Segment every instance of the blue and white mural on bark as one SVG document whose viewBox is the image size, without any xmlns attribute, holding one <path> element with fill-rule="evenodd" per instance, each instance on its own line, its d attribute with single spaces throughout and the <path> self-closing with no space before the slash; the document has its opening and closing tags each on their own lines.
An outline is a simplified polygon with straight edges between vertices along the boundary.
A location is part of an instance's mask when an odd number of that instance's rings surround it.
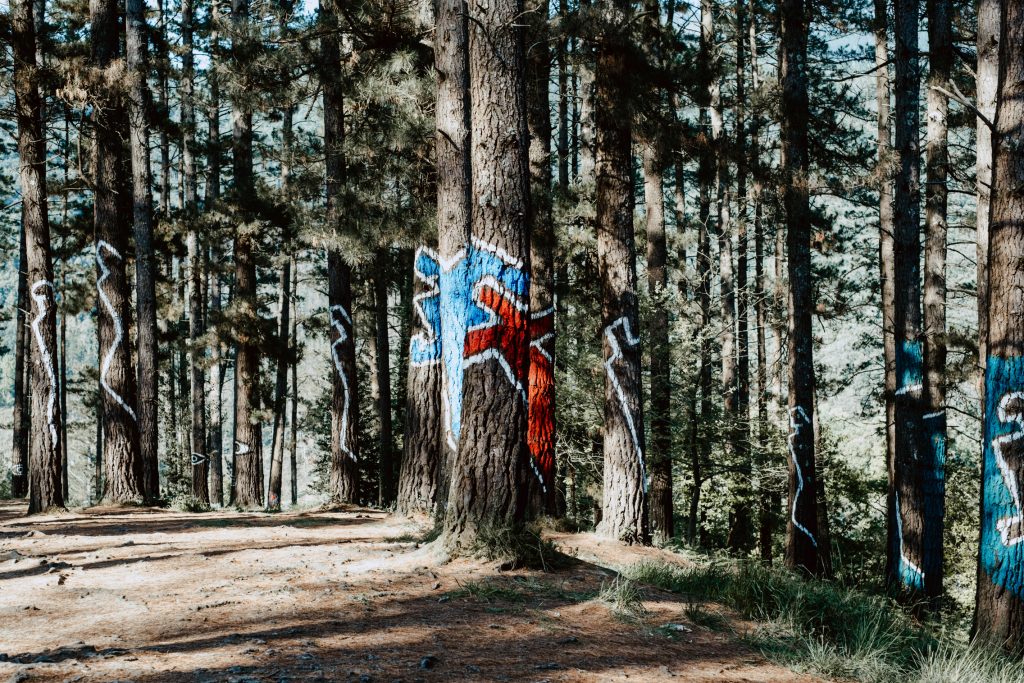
<svg viewBox="0 0 1024 683">
<path fill-rule="evenodd" d="M 897 385 L 895 393 L 898 401 L 920 403 L 923 390 L 923 348 L 921 342 L 916 340 L 900 340 L 896 350 L 896 367 Z M 895 498 L 895 512 L 899 550 L 899 561 L 898 574 L 901 584 L 910 590 L 924 590 L 925 574 L 919 562 L 915 562 L 908 552 L 904 537 L 904 524 L 897 483 L 897 490 Z M 920 413 L 913 410 L 903 410 L 902 414 L 911 414 L 912 424 L 902 426 L 907 434 L 918 434 L 923 425 L 913 423 L 919 418 Z M 910 470 L 900 473 L 904 477 L 914 476 Z M 915 458 L 925 454 L 915 452 Z M 907 469 L 910 465 L 905 464 L 903 468 Z M 897 424 L 897 431 L 902 428 Z"/>
<path fill-rule="evenodd" d="M 1024 599 L 1024 573 L 1020 569 L 1024 559 L 1024 509 L 1022 505 L 1021 484 L 1024 473 L 1024 358 L 1003 358 L 990 356 L 987 361 L 985 386 L 986 406 L 984 437 L 984 467 L 981 546 L 980 550 L 982 567 L 993 583 L 1012 592 L 1020 599 Z"/>
<path fill-rule="evenodd" d="M 437 253 L 426 247 L 420 247 L 415 254 L 414 263 L 414 276 L 424 287 L 412 300 L 421 328 L 410 340 L 410 359 L 414 367 L 428 366 L 440 362 L 442 345 L 440 289 L 439 285 L 440 269 Z"/>
<path fill-rule="evenodd" d="M 529 279 L 523 262 L 500 248 L 474 239 L 451 259 L 440 263 L 440 316 L 442 335 L 441 353 L 445 369 L 444 407 L 446 440 L 450 448 L 456 449 L 461 429 L 461 413 L 464 367 L 473 363 L 494 360 L 499 363 L 525 402 L 527 379 L 524 375 L 526 364 L 508 356 L 511 350 L 528 349 L 527 326 Z M 467 349 L 467 338 L 471 332 L 491 332 L 475 335 L 472 353 Z"/>
</svg>

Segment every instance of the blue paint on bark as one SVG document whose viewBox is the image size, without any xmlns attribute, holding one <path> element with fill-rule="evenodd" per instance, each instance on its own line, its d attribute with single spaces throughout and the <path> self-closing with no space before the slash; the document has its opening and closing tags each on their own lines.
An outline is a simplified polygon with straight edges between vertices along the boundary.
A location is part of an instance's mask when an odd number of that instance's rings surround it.
<svg viewBox="0 0 1024 683">
<path fill-rule="evenodd" d="M 435 253 L 430 250 L 422 248 L 417 251 L 414 264 L 415 277 L 425 284 L 424 291 L 414 297 L 414 302 L 423 330 L 414 335 L 410 342 L 410 360 L 414 366 L 428 365 L 440 361 L 442 348 L 440 292 L 439 288 L 440 266 Z"/>
<path fill-rule="evenodd" d="M 1020 599 L 1024 599 L 1024 513 L 1021 503 L 1021 476 L 1024 472 L 1024 357 L 1006 358 L 991 356 L 987 359 L 985 385 L 986 409 L 984 435 L 984 466 L 980 552 L 982 569 L 994 584 L 1010 591 Z"/>
<path fill-rule="evenodd" d="M 444 401 L 447 443 L 454 449 L 457 445 L 461 429 L 461 418 L 465 346 L 467 334 L 472 327 L 489 324 L 494 313 L 480 306 L 476 297 L 479 284 L 487 284 L 505 295 L 528 302 L 529 279 L 522 262 L 510 256 L 502 250 L 474 239 L 453 261 L 440 264 L 440 320 L 442 336 L 441 354 L 445 370 L 445 390 Z"/>
</svg>

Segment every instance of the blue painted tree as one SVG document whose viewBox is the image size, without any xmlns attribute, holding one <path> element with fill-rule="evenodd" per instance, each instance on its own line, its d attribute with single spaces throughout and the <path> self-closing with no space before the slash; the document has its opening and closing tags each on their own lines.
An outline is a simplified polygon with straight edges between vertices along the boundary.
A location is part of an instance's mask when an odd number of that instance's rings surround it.
<svg viewBox="0 0 1024 683">
<path fill-rule="evenodd" d="M 1003 1 L 998 96 L 993 138 L 993 176 L 988 260 L 989 290 L 987 357 L 984 387 L 985 401 L 980 543 L 975 630 L 978 638 L 1018 652 L 1024 645 L 1024 510 L 1020 496 L 1024 471 L 1024 192 L 1024 99 L 1021 85 L 1024 81 L 1024 5 L 1018 0 Z"/>
</svg>

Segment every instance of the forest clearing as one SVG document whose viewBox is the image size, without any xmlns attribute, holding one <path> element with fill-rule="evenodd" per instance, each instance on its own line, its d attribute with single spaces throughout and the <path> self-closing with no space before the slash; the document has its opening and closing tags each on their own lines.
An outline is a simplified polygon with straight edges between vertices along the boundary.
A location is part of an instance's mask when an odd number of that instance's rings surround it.
<svg viewBox="0 0 1024 683">
<path fill-rule="evenodd" d="M 639 561 L 672 558 L 672 553 L 649 548 L 626 548 L 590 535 L 555 534 L 556 542 L 574 550 L 577 562 L 553 572 L 517 569 L 499 572 L 495 563 L 465 560 L 439 564 L 436 548 L 415 541 L 425 528 L 378 511 L 193 514 L 151 509 L 125 510 L 96 509 L 24 520 L 18 507 L 7 503 L 0 510 L 4 553 L 0 558 L 0 679 L 12 681 L 323 681 L 806 681 L 819 681 L 770 664 L 736 632 L 749 627 L 727 614 L 695 625 L 683 597 L 653 588 L 645 590 L 642 615 L 624 620 L 600 599 L 601 589 L 622 569 Z"/>
<path fill-rule="evenodd" d="M 1024 0 L 0 0 L 0 679 L 82 681 L 848 681 L 864 683 L 1024 683 Z"/>
</svg>

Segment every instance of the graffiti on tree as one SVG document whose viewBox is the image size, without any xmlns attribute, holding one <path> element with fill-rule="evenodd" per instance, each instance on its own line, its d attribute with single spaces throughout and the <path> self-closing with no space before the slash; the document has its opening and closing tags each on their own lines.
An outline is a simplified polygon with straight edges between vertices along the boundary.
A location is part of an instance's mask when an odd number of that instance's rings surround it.
<svg viewBox="0 0 1024 683">
<path fill-rule="evenodd" d="M 414 309 L 422 329 L 412 336 L 410 343 L 410 362 L 415 367 L 429 366 L 441 362 L 441 309 L 439 280 L 440 276 L 440 266 L 436 252 L 426 247 L 420 247 L 415 254 L 414 263 L 414 273 L 417 287 L 423 287 L 413 298 Z"/>
<path fill-rule="evenodd" d="M 52 357 L 45 344 L 40 325 L 47 316 L 49 308 L 49 299 L 45 289 L 54 292 L 54 286 L 50 281 L 41 280 L 34 283 L 30 289 L 31 297 L 35 303 L 38 313 L 31 326 L 40 358 L 47 375 L 49 390 L 47 401 L 47 420 L 48 428 L 51 439 L 50 448 L 55 450 L 59 441 L 55 422 L 56 408 L 56 399 L 58 391 L 56 374 L 52 362 Z"/>
<path fill-rule="evenodd" d="M 95 258 L 101 274 L 97 281 L 97 291 L 101 301 L 111 319 L 114 329 L 114 337 L 103 359 L 100 371 L 100 383 L 103 388 L 127 414 L 131 417 L 133 421 L 137 421 L 135 412 L 113 388 L 107 383 L 107 374 L 124 336 L 123 322 L 109 298 L 103 287 L 111 272 L 104 258 L 104 253 L 119 260 L 124 260 L 119 251 L 109 243 L 100 239 L 96 244 Z"/>
<path fill-rule="evenodd" d="M 606 327 L 604 333 L 608 343 L 610 352 L 604 364 L 607 375 L 615 393 L 624 419 L 628 428 L 640 469 L 640 479 L 642 492 L 646 495 L 648 488 L 646 467 L 639 434 L 632 410 L 615 368 L 616 362 L 623 358 L 623 344 L 630 348 L 638 346 L 641 340 L 633 332 L 628 318 L 624 315 Z M 620 332 L 622 343 L 620 345 Z"/>
<path fill-rule="evenodd" d="M 352 460 L 356 460 L 355 454 L 349 447 L 348 442 L 349 434 L 348 425 L 351 399 L 348 378 L 343 365 L 340 353 L 340 348 L 349 338 L 348 328 L 352 327 L 352 318 L 342 305 L 331 305 L 329 310 L 331 329 L 336 336 L 331 345 L 331 354 L 334 366 L 342 385 L 343 397 L 343 404 L 339 437 L 341 450 Z"/>
<path fill-rule="evenodd" d="M 531 452 L 531 465 L 544 493 L 554 480 L 555 468 L 554 438 L 554 366 L 553 362 L 555 339 L 554 324 L 555 308 L 551 308 L 531 314 L 529 329 L 530 340 L 528 444 Z"/>
<path fill-rule="evenodd" d="M 790 433 L 788 439 L 788 446 L 789 454 L 793 463 L 797 480 L 797 485 L 793 500 L 791 512 L 791 520 L 795 528 L 807 536 L 813 546 L 817 548 L 817 541 L 813 534 L 802 524 L 797 520 L 797 513 L 799 505 L 799 500 L 805 486 L 805 482 L 802 469 L 796 451 L 796 441 L 799 437 L 802 429 L 811 428 L 811 422 L 803 406 L 796 406 L 790 410 Z"/>
<path fill-rule="evenodd" d="M 442 335 L 441 355 L 444 367 L 444 414 L 446 442 L 451 449 L 456 449 L 461 429 L 462 389 L 465 367 L 489 361 L 497 362 L 526 405 L 528 397 L 525 385 L 528 360 L 527 325 L 529 281 L 523 262 L 500 248 L 474 238 L 468 246 L 460 250 L 450 259 L 440 262 L 440 316 Z"/>
<path fill-rule="evenodd" d="M 895 513 L 900 554 L 899 569 L 900 580 L 904 586 L 918 590 L 923 590 L 925 577 L 924 571 L 909 558 L 905 547 L 903 531 L 902 515 L 898 490 L 895 494 Z"/>
<path fill-rule="evenodd" d="M 1021 496 L 1021 480 L 1024 475 L 1024 358 L 1003 358 L 990 356 L 986 365 L 986 401 L 981 553 L 982 566 L 993 583 L 1011 591 L 1019 598 L 1024 599 L 1024 509 Z"/>
</svg>

